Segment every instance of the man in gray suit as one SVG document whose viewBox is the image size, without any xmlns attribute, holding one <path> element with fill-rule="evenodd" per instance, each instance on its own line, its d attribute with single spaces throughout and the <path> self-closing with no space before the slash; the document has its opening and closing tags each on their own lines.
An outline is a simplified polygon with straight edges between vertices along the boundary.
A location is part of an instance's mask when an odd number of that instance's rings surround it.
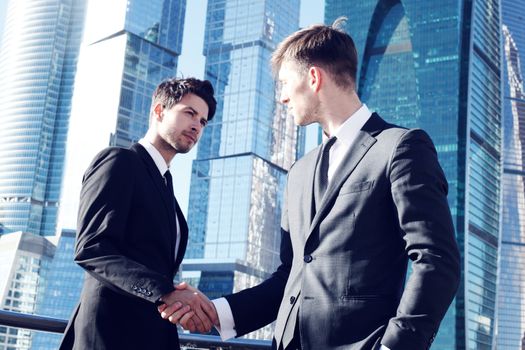
<svg viewBox="0 0 525 350">
<path fill-rule="evenodd" d="M 420 129 L 406 129 L 388 123 L 359 100 L 355 90 L 357 63 L 357 53 L 352 38 L 337 28 L 337 22 L 332 26 L 316 25 L 296 32 L 284 40 L 273 54 L 272 63 L 282 87 L 280 98 L 299 126 L 319 122 L 326 137 L 325 142 L 296 162 L 289 172 L 281 225 L 281 264 L 270 278 L 257 286 L 214 301 L 219 316 L 221 335 L 225 338 L 243 335 L 276 320 L 274 347 L 280 349 L 369 349 L 416 350 L 429 348 L 458 286 L 460 278 L 460 260 L 447 199 L 448 186 L 431 139 Z M 178 321 L 183 313 L 171 307 L 162 311 L 173 322 Z M 412 272 L 405 284 L 408 259 L 412 262 Z"/>
</svg>

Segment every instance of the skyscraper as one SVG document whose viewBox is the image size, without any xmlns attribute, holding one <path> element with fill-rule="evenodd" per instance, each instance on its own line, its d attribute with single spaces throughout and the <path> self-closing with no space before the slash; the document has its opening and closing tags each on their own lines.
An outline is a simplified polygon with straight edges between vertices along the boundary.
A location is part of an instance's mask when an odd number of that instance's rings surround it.
<svg viewBox="0 0 525 350">
<path fill-rule="evenodd" d="M 77 59 L 82 32 L 86 1 L 60 0 L 13 0 L 9 3 L 0 54 L 0 147 L 0 223 L 4 232 L 22 231 L 40 235 L 55 235 L 63 170 L 66 138 Z"/>
<path fill-rule="evenodd" d="M 183 275 L 211 298 L 252 286 L 268 276 L 279 263 L 281 199 L 287 172 L 294 160 L 303 153 L 304 135 L 286 115 L 286 109 L 276 102 L 276 91 L 269 63 L 270 56 L 278 43 L 287 35 L 298 29 L 299 19 L 299 0 L 280 1 L 260 0 L 208 0 L 204 49 L 206 58 L 205 77 L 213 83 L 218 101 L 217 114 L 208 125 L 198 146 L 197 158 L 193 164 L 188 219 L 190 234 Z"/>
<path fill-rule="evenodd" d="M 75 235 L 75 230 L 64 230 L 61 234 L 52 260 L 48 263 L 46 276 L 39 288 L 34 309 L 35 314 L 51 316 L 55 318 L 65 319 L 69 319 L 74 308 L 78 302 L 84 276 L 84 271 L 78 266 L 74 264 L 72 258 L 74 253 Z M 62 335 L 44 332 L 34 332 L 31 344 L 31 349 L 38 350 L 53 350 L 58 349 Z"/>
<path fill-rule="evenodd" d="M 502 102 L 500 56 L 500 9 L 498 0 L 453 0 L 431 1 L 409 0 L 365 0 L 357 2 L 325 0 L 325 23 L 332 23 L 338 16 L 348 16 L 346 28 L 355 40 L 360 60 L 357 85 L 359 94 L 364 103 L 388 120 L 409 127 L 420 127 L 428 131 L 435 143 L 440 161 L 449 182 L 449 202 L 453 216 L 462 258 L 463 279 L 455 300 L 448 310 L 432 349 L 491 349 L 495 335 L 496 276 L 500 221 L 500 187 L 502 135 L 501 114 Z"/>
<path fill-rule="evenodd" d="M 43 315 L 61 318 L 69 318 L 81 292 L 82 277 L 76 279 L 72 276 L 83 276 L 83 272 L 73 261 L 73 249 L 80 192 L 84 172 L 95 155 L 106 146 L 118 146 L 127 147 L 142 137 L 147 131 L 152 93 L 159 82 L 176 74 L 178 57 L 181 51 L 186 1 L 174 0 L 90 0 L 87 8 L 85 32 L 80 52 L 67 141 L 65 176 L 62 192 L 58 226 L 62 232 L 46 288 L 37 306 L 37 311 Z M 33 350 L 56 349 L 61 335 L 42 333 L 35 336 Z"/>
<path fill-rule="evenodd" d="M 67 145 L 65 176 L 59 218 L 59 228 L 75 229 L 81 183 L 83 173 L 93 158 L 99 151 L 108 146 L 119 146 L 128 147 L 147 132 L 152 92 L 161 80 L 176 75 L 178 57 L 181 51 L 186 1 L 174 0 L 115 0 L 110 2 L 102 0 L 90 0 L 88 5 L 84 37 L 79 58 Z"/>
<path fill-rule="evenodd" d="M 0 276 L 0 297 L 1 309 L 30 314 L 34 312 L 37 302 L 37 297 L 46 281 L 51 261 L 55 251 L 55 246 L 46 239 L 38 235 L 19 231 L 11 234 L 0 236 L 0 259 L 1 263 Z M 28 329 L 0 326 L 0 349 L 7 349 L 27 350 L 31 348 L 32 332 Z"/>
<path fill-rule="evenodd" d="M 525 97 L 524 82 L 525 72 L 523 64 L 525 60 L 525 30 L 522 25 L 525 14 L 525 3 L 521 1 L 502 0 L 502 13 L 504 50 L 502 67 L 504 74 L 504 138 L 503 177 L 502 181 L 503 201 L 502 234 L 500 252 L 499 269 L 496 349 L 501 350 L 519 349 L 522 344 L 522 339 L 525 332 L 525 178 Z"/>
</svg>

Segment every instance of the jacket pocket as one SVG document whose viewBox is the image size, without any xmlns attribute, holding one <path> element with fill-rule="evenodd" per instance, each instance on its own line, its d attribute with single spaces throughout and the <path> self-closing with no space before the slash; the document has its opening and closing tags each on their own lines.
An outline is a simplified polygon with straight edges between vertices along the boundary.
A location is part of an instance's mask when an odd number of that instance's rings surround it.
<svg viewBox="0 0 525 350">
<path fill-rule="evenodd" d="M 341 188 L 339 195 L 343 195 L 352 193 L 361 192 L 369 190 L 372 186 L 374 182 L 375 181 L 365 181 L 363 182 L 345 183 Z"/>
</svg>

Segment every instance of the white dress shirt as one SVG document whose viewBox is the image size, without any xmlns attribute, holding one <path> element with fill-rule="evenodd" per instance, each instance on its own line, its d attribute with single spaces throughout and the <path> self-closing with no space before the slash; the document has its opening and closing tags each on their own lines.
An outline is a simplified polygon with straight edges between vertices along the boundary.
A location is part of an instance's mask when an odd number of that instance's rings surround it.
<svg viewBox="0 0 525 350">
<path fill-rule="evenodd" d="M 329 154 L 328 183 L 330 183 L 337 169 L 340 165 L 344 157 L 349 150 L 353 143 L 357 134 L 368 120 L 372 114 L 364 103 L 360 108 L 337 129 L 330 137 L 335 136 L 337 139 L 330 149 Z M 328 139 L 326 136 L 322 143 L 325 143 Z"/>
<path fill-rule="evenodd" d="M 364 104 L 337 129 L 332 136 L 336 136 L 338 138 L 329 151 L 328 184 L 331 181 L 337 169 L 340 165 L 345 155 L 350 148 L 357 134 L 368 120 L 372 114 L 365 104 Z M 216 308 L 218 314 L 221 327 L 216 327 L 223 341 L 235 337 L 237 334 L 235 329 L 235 325 L 232 312 L 230 307 L 225 297 L 212 300 Z M 383 344 L 379 350 L 389 350 Z M 323 142 L 327 141 L 329 137 L 326 137 Z"/>
<path fill-rule="evenodd" d="M 168 165 L 158 150 L 148 141 L 143 138 L 138 141 L 139 145 L 140 144 L 144 147 L 153 160 L 159 171 L 162 177 L 164 177 L 164 175 L 169 169 Z M 174 258 L 176 262 L 180 239 L 180 228 L 177 213 L 175 213 L 176 229 L 176 235 L 175 254 Z"/>
</svg>

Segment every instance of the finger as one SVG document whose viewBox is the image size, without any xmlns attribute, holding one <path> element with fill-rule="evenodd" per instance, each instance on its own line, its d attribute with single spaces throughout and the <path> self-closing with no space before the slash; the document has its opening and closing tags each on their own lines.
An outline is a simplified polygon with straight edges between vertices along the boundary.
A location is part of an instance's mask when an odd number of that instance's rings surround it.
<svg viewBox="0 0 525 350">
<path fill-rule="evenodd" d="M 198 318 L 199 318 L 202 324 L 202 328 L 201 332 L 205 332 L 206 333 L 210 331 L 212 326 L 213 326 L 212 322 L 203 310 L 202 309 L 200 304 L 196 309 L 195 311 L 197 319 Z"/>
<path fill-rule="evenodd" d="M 182 282 L 176 285 L 173 286 L 178 290 L 181 290 L 186 289 L 190 286 L 185 282 Z"/>
<path fill-rule="evenodd" d="M 159 313 L 160 313 L 166 309 L 167 305 L 166 304 L 162 304 L 158 306 L 157 309 Z"/>
<path fill-rule="evenodd" d="M 187 313 L 181 318 L 180 323 L 184 329 L 188 330 L 191 332 L 197 332 L 197 328 L 196 328 L 195 324 L 192 319 L 194 315 L 194 311 Z"/>
<path fill-rule="evenodd" d="M 202 320 L 196 315 L 196 311 L 194 310 L 191 311 L 195 313 L 194 314 L 191 318 L 192 322 L 194 323 L 194 327 L 197 331 L 201 333 L 205 332 L 205 327 L 203 324 Z M 183 317 L 182 315 L 181 317 Z"/>
<path fill-rule="evenodd" d="M 214 302 L 207 302 L 202 304 L 203 311 L 204 311 L 214 326 L 219 324 L 219 321 L 216 309 L 213 303 Z"/>
<path fill-rule="evenodd" d="M 219 323 L 217 313 L 214 305 L 205 295 L 198 291 L 193 293 L 195 301 L 199 305 L 192 305 L 192 309 L 196 310 L 197 315 L 203 322 L 206 327 L 211 330 L 212 326 Z"/>
<path fill-rule="evenodd" d="M 166 306 L 163 311 L 161 311 L 161 317 L 164 319 L 168 318 L 170 316 L 177 311 L 183 309 L 182 306 L 183 306 L 182 303 L 178 302 L 176 302 L 171 305 Z M 188 312 L 190 308 L 188 306 Z"/>
<path fill-rule="evenodd" d="M 175 324 L 179 323 L 180 319 L 187 313 L 192 312 L 189 306 L 187 305 L 176 311 L 174 312 L 170 315 L 165 316 L 167 317 L 162 317 L 166 319 L 167 318 L 171 323 Z"/>
</svg>

